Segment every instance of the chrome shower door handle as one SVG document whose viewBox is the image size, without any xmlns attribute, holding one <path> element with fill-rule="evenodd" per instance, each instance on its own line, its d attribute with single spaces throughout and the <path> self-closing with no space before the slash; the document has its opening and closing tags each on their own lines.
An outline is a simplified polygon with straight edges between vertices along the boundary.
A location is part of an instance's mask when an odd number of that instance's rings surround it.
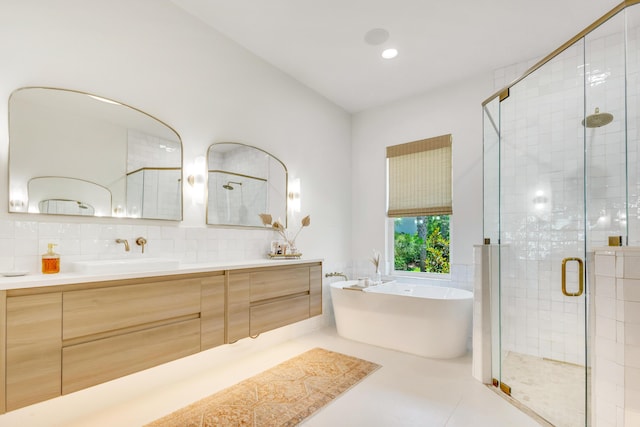
<svg viewBox="0 0 640 427">
<path fill-rule="evenodd" d="M 562 259 L 562 293 L 566 296 L 574 297 L 581 296 L 584 290 L 584 264 L 582 259 L 573 257 L 572 257 Z M 579 270 L 578 273 L 578 292 L 568 292 L 566 285 L 566 263 L 573 261 L 578 263 Z"/>
</svg>

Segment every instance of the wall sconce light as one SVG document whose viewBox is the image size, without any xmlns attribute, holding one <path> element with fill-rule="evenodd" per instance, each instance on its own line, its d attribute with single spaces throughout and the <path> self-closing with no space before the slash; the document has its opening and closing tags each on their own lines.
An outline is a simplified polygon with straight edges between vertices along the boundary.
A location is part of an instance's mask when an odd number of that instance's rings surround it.
<svg viewBox="0 0 640 427">
<path fill-rule="evenodd" d="M 24 210 L 25 204 L 26 203 L 22 200 L 18 199 L 11 199 L 9 203 L 10 207 L 12 211 L 20 211 Z"/>
<path fill-rule="evenodd" d="M 10 189 L 9 200 L 9 210 L 13 212 L 25 212 L 28 208 L 28 199 L 26 189 L 18 187 Z"/>
<path fill-rule="evenodd" d="M 124 217 L 126 212 L 122 205 L 118 204 L 117 206 L 113 208 L 113 216 L 118 217 Z"/>
<path fill-rule="evenodd" d="M 192 187 L 192 204 L 204 204 L 204 198 L 205 176 L 207 169 L 206 160 L 204 156 L 199 156 L 194 159 L 193 165 L 192 163 L 187 169 L 188 174 L 187 179 L 188 184 Z"/>
<path fill-rule="evenodd" d="M 539 189 L 534 193 L 534 197 L 532 198 L 532 202 L 535 209 L 538 210 L 548 209 L 549 198 L 546 191 Z"/>
<path fill-rule="evenodd" d="M 289 182 L 288 187 L 288 205 L 290 210 L 297 213 L 301 211 L 300 190 L 300 179 L 294 179 Z"/>
<path fill-rule="evenodd" d="M 187 178 L 187 182 L 194 188 L 197 184 L 204 184 L 204 177 L 206 170 L 206 165 L 204 156 L 198 156 L 194 161 L 193 165 L 189 168 L 190 172 Z"/>
</svg>

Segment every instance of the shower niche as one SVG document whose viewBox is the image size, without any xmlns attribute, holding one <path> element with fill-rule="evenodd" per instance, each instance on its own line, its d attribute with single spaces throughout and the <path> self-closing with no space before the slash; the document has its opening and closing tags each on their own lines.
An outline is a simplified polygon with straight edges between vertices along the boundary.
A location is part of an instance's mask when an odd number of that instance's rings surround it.
<svg viewBox="0 0 640 427">
<path fill-rule="evenodd" d="M 492 288 L 497 298 L 492 307 L 492 370 L 495 384 L 549 423 L 560 426 L 630 425 L 616 423 L 616 399 L 596 399 L 595 386 L 608 380 L 604 371 L 595 369 L 595 361 L 603 352 L 616 351 L 606 336 L 603 325 L 593 321 L 599 297 L 594 281 L 594 250 L 609 245 L 609 238 L 626 246 L 640 246 L 640 169 L 638 160 L 640 105 L 640 5 L 625 1 L 530 69 L 520 78 L 484 102 L 484 237 L 497 246 L 498 268 Z"/>
<path fill-rule="evenodd" d="M 275 219 L 279 219 L 286 227 L 287 209 L 287 168 L 281 161 L 266 151 L 245 144 L 230 142 L 212 144 L 209 148 L 207 157 L 208 167 L 208 179 L 207 224 L 225 226 L 264 227 L 258 214 L 269 213 Z"/>
</svg>

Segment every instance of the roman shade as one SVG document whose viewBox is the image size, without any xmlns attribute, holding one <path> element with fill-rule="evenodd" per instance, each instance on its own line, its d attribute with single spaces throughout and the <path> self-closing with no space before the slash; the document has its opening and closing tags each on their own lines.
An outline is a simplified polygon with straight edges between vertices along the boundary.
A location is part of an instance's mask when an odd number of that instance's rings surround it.
<svg viewBox="0 0 640 427">
<path fill-rule="evenodd" d="M 448 215 L 452 214 L 451 176 L 452 140 L 451 134 L 440 136 L 387 147 L 388 196 L 387 211 L 387 217 L 404 217 L 442 215 Z"/>
</svg>

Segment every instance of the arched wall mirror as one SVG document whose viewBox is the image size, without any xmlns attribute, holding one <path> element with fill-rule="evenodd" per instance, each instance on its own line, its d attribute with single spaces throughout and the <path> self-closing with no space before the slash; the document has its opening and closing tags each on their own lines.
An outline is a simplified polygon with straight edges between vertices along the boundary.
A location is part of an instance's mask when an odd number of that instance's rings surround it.
<svg viewBox="0 0 640 427">
<path fill-rule="evenodd" d="M 286 226 L 287 212 L 287 188 L 288 174 L 286 166 L 278 159 L 266 151 L 240 143 L 226 142 L 213 144 L 209 147 L 207 155 L 208 173 L 207 224 L 214 225 L 257 227 L 264 227 L 258 214 L 267 213 L 278 219 Z"/>
<path fill-rule="evenodd" d="M 171 220 L 182 220 L 182 145 L 180 137 L 172 128 L 144 112 L 112 100 L 73 90 L 41 87 L 25 87 L 14 91 L 9 99 L 9 211 L 48 214 L 85 215 Z"/>
</svg>

